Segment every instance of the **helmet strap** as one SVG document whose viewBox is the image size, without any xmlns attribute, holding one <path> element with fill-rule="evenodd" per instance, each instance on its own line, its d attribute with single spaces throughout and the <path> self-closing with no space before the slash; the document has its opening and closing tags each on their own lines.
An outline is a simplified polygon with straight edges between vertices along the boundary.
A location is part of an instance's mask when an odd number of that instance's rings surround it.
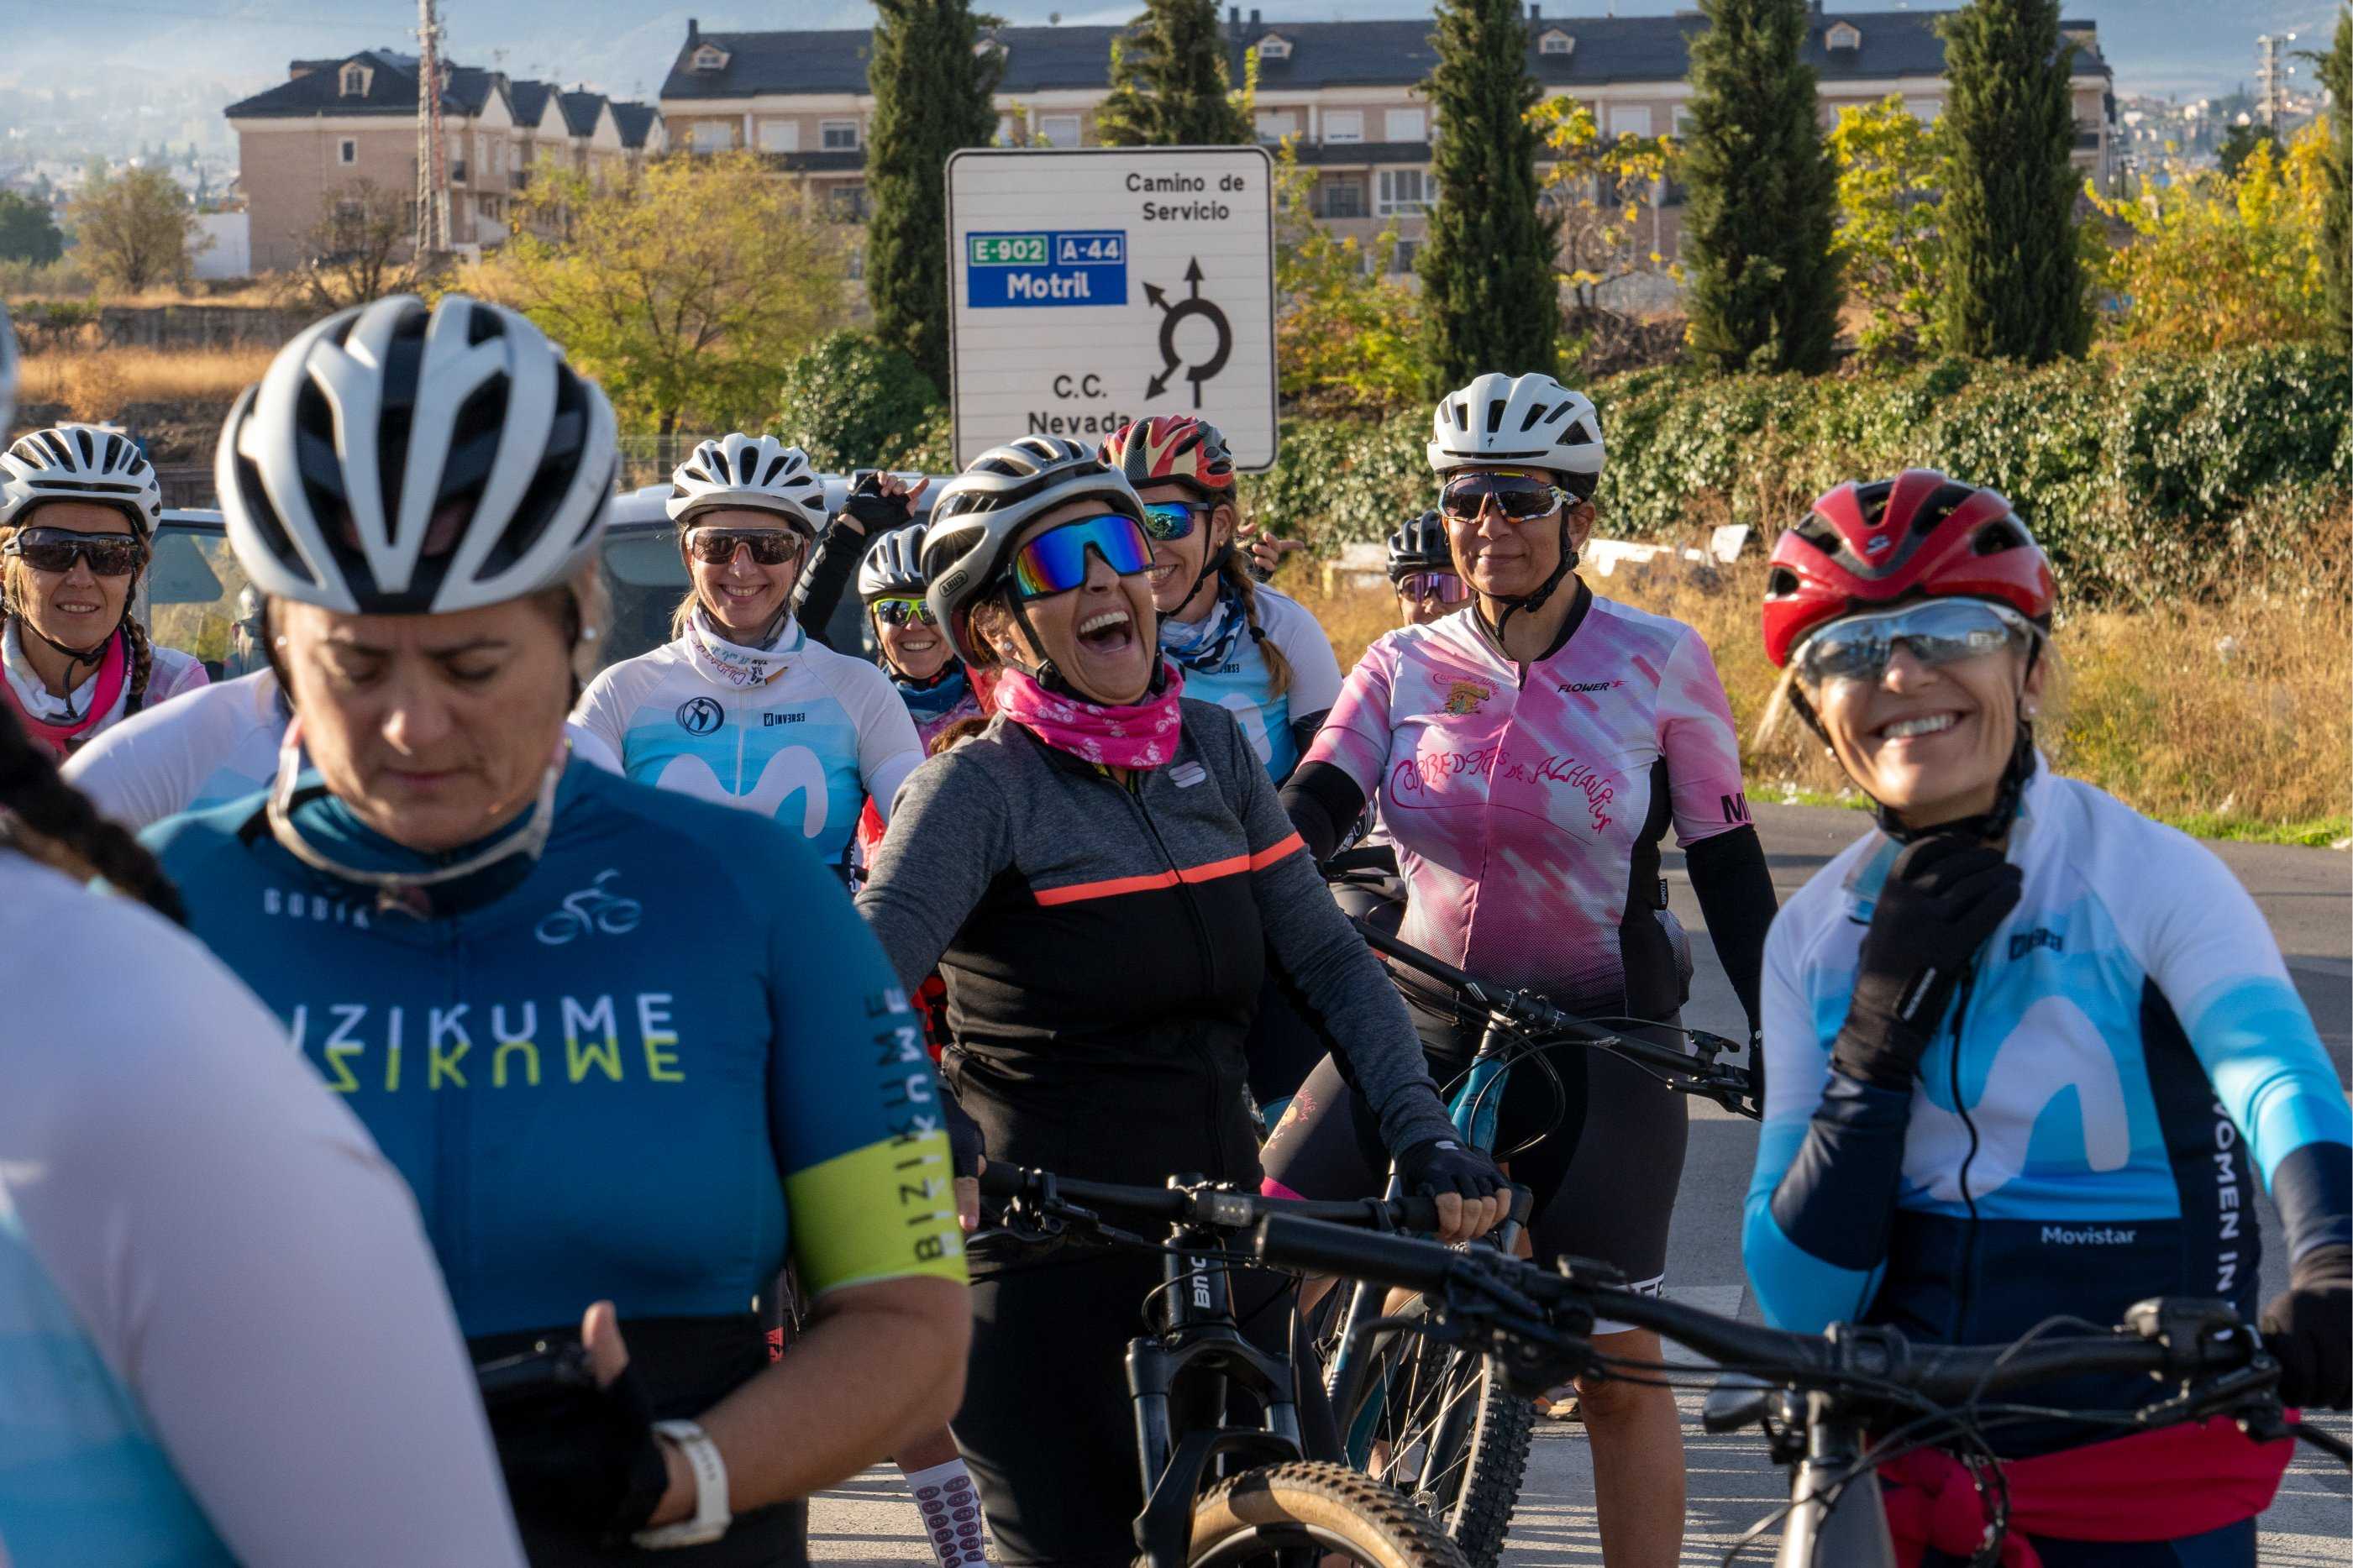
<svg viewBox="0 0 2353 1568">
<path fill-rule="evenodd" d="M 1025 668 L 1016 661 L 1008 659 L 1007 663 L 1030 676 L 1043 689 L 1059 696 L 1076 697 L 1051 660 L 1044 657 L 1042 641 L 1027 614 L 1026 601 L 1008 590 L 1003 595 L 1017 622 L 1032 647 L 1039 652 L 1039 660 L 1034 668 Z"/>
<path fill-rule="evenodd" d="M 1555 568 L 1536 588 L 1526 595 L 1494 599 L 1504 607 L 1491 629 L 1500 647 L 1503 641 L 1505 626 L 1512 615 L 1523 610 L 1540 611 L 1559 586 L 1574 570 L 1579 557 L 1570 539 L 1567 506 L 1562 507 L 1559 557 Z"/>
</svg>

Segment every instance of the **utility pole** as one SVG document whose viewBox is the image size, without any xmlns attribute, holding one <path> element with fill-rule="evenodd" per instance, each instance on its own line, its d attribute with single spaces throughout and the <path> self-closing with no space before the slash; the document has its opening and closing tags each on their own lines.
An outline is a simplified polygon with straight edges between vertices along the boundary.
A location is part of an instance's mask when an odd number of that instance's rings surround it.
<svg viewBox="0 0 2353 1568">
<path fill-rule="evenodd" d="M 439 27 L 436 0 L 419 0 L 418 103 L 415 252 L 421 262 L 448 250 L 449 242 L 447 199 L 447 147 L 442 127 L 440 95 Z"/>
</svg>

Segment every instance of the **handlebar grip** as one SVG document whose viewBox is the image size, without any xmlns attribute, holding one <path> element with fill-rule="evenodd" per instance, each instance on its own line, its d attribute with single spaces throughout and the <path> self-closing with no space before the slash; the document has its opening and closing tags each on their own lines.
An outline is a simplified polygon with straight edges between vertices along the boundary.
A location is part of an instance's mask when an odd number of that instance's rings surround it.
<svg viewBox="0 0 2353 1568">
<path fill-rule="evenodd" d="M 1435 1242 L 1352 1230 L 1345 1227 L 1280 1214 L 1262 1219 L 1252 1239 L 1252 1251 L 1261 1260 L 1280 1266 L 1368 1280 L 1375 1283 L 1428 1291 L 1441 1289 L 1457 1254 Z"/>
<path fill-rule="evenodd" d="M 1019 1195 L 1026 1190 L 1031 1173 L 1025 1168 L 1002 1162 L 991 1162 L 985 1165 L 978 1173 L 979 1190 L 984 1196 L 999 1199 L 1012 1198 Z"/>
<path fill-rule="evenodd" d="M 1440 1224 L 1435 1196 L 1424 1194 L 1397 1198 L 1398 1222 L 1402 1228 L 1413 1231 L 1435 1231 Z"/>
</svg>

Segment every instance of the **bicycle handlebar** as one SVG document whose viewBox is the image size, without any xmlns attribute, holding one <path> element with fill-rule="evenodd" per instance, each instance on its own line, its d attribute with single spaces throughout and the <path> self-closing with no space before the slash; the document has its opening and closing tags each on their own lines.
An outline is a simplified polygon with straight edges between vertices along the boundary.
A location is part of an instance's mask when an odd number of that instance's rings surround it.
<svg viewBox="0 0 2353 1568">
<path fill-rule="evenodd" d="M 1505 991 L 1387 933 L 1360 916 L 1353 922 L 1374 950 L 1468 997 L 1482 1009 L 1540 1033 L 1561 1036 L 1617 1055 L 1669 1078 L 1675 1086 L 1753 1117 L 1760 1112 L 1750 1104 L 1754 1077 L 1748 1070 L 1716 1066 L 1709 1058 L 1715 1052 L 1738 1048 L 1736 1043 L 1695 1029 L 1680 1031 L 1708 1054 L 1689 1055 L 1655 1042 L 1629 1037 L 1570 1015 L 1539 994 L 1525 990 Z"/>
<path fill-rule="evenodd" d="M 1933 1404 L 1951 1405 L 2074 1373 L 2137 1372 L 2176 1379 L 2250 1367 L 2260 1353 L 2260 1342 L 2225 1303 L 2190 1300 L 2144 1301 L 2130 1310 L 2128 1331 L 1995 1346 L 1915 1345 L 1893 1329 L 1841 1324 L 1821 1335 L 1799 1334 L 1750 1324 L 1630 1289 L 1612 1271 L 1579 1276 L 1576 1260 L 1565 1260 L 1563 1273 L 1490 1252 L 1463 1253 L 1413 1237 L 1358 1234 L 1277 1211 L 1261 1222 L 1253 1238 L 1253 1253 L 1267 1264 L 1349 1277 L 1435 1295 L 1507 1291 L 1539 1303 L 1555 1321 L 1577 1310 L 1654 1331 L 1724 1363 L 1767 1373 L 1794 1386 L 1844 1387 L 1859 1383 L 1894 1384 Z"/>
<path fill-rule="evenodd" d="M 1276 1215 L 1309 1220 L 1348 1235 L 1341 1226 L 1356 1226 L 1428 1231 L 1439 1228 L 1436 1200 L 1427 1196 L 1321 1201 L 1267 1197 L 1204 1184 L 1155 1188 L 1062 1177 L 1049 1172 L 991 1162 L 978 1176 L 982 1194 L 993 1198 L 1070 1203 L 1091 1208 L 1116 1210 L 1133 1216 L 1239 1232 Z M 1516 1202 L 1524 1220 L 1528 1195 L 1522 1189 Z"/>
</svg>

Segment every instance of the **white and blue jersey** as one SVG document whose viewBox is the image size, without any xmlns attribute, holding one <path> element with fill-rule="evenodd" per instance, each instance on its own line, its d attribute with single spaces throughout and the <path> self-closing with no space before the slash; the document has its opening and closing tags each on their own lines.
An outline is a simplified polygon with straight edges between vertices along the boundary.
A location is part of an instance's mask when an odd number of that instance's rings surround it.
<svg viewBox="0 0 2353 1568">
<path fill-rule="evenodd" d="M 1216 703 L 1233 712 L 1254 752 L 1278 785 L 1289 777 L 1303 753 L 1303 725 L 1308 737 L 1339 697 L 1343 680 L 1327 636 L 1312 614 L 1287 595 L 1261 585 L 1254 596 L 1263 639 L 1281 648 L 1293 672 L 1288 689 L 1276 693 L 1262 647 L 1243 622 L 1238 597 L 1229 590 L 1198 631 L 1164 616 L 1161 622 L 1161 645 L 1184 668 L 1186 697 Z"/>
<path fill-rule="evenodd" d="M 624 773 L 634 781 L 754 811 L 785 824 L 830 865 L 842 866 L 863 805 L 870 796 L 887 824 L 892 799 L 923 756 L 914 725 L 896 690 L 878 668 L 811 641 L 790 620 L 765 657 L 722 663 L 691 634 L 601 672 L 583 696 L 573 721 L 618 754 Z"/>
<path fill-rule="evenodd" d="M 1767 942 L 1762 1019 L 1769 1089 L 1746 1210 L 1744 1262 L 1764 1317 L 1779 1327 L 1811 1331 L 1840 1319 L 1891 1323 L 1916 1339 L 1956 1344 L 2012 1341 L 2054 1313 L 2112 1324 L 2133 1301 L 2157 1295 L 2228 1299 L 2253 1322 L 2259 1257 L 2253 1182 L 2261 1176 L 2280 1209 L 2291 1254 L 2353 1239 L 2353 1125 L 2345 1093 L 2256 904 L 2211 850 L 2087 785 L 2052 775 L 2039 759 L 2007 851 L 2024 874 L 2021 899 L 1978 954 L 1906 1092 L 1854 1082 L 1831 1068 L 1831 1045 L 1849 1011 L 1861 942 L 1898 846 L 1875 830 L 1838 857 L 1782 909 Z"/>
</svg>

